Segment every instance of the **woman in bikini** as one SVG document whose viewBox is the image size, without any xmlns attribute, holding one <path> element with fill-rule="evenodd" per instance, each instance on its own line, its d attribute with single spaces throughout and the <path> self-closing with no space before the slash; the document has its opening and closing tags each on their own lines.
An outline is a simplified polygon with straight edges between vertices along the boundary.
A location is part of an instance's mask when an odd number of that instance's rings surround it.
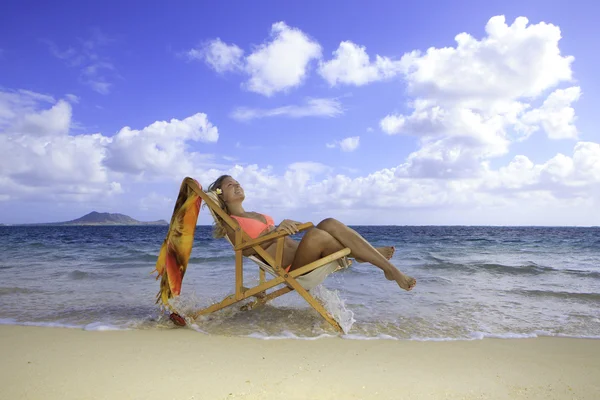
<svg viewBox="0 0 600 400">
<path fill-rule="evenodd" d="M 306 232 L 299 243 L 286 235 L 284 244 L 283 265 L 288 266 L 286 270 L 291 271 L 347 247 L 351 250 L 350 257 L 359 262 L 368 262 L 380 268 L 388 280 L 396 281 L 402 289 L 411 290 L 416 285 L 416 280 L 402 273 L 389 261 L 394 253 L 394 247 L 388 247 L 374 248 L 355 231 L 333 218 L 327 218 Z M 223 175 L 209 186 L 208 191 L 213 191 L 217 193 L 221 206 L 227 214 L 237 221 L 241 228 L 253 239 L 276 230 L 282 230 L 294 235 L 298 231 L 297 225 L 301 222 L 285 219 L 276 228 L 271 217 L 258 213 L 245 211 L 242 204 L 245 198 L 244 190 L 237 181 L 228 175 Z M 217 224 L 215 226 L 214 236 L 218 238 L 228 235 L 233 243 L 236 233 L 226 224 Z M 271 256 L 275 258 L 276 242 L 274 240 L 261 245 Z M 251 248 L 244 251 L 244 256 L 255 255 L 255 251 Z"/>
</svg>

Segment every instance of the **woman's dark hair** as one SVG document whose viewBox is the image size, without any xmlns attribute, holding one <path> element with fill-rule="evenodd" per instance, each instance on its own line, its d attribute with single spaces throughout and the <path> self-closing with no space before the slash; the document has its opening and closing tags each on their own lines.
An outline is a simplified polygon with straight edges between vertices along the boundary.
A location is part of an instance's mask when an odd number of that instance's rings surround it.
<svg viewBox="0 0 600 400">
<path fill-rule="evenodd" d="M 231 178 L 231 175 L 220 175 L 214 182 L 209 185 L 207 192 L 213 194 L 212 198 L 218 200 L 218 204 L 229 216 L 229 211 L 225 202 L 223 201 L 221 196 L 216 194 L 215 191 L 222 188 L 223 181 L 227 178 Z M 219 216 L 215 213 L 213 213 L 214 218 L 215 222 L 213 229 L 213 238 L 221 238 L 226 235 L 226 231 L 223 225 L 223 222 Z"/>
<path fill-rule="evenodd" d="M 214 191 L 217 189 L 221 189 L 223 181 L 227 178 L 231 178 L 231 176 L 229 175 L 221 175 L 221 176 L 217 178 L 214 182 L 209 185 L 208 189 L 209 193 L 210 191 Z"/>
</svg>

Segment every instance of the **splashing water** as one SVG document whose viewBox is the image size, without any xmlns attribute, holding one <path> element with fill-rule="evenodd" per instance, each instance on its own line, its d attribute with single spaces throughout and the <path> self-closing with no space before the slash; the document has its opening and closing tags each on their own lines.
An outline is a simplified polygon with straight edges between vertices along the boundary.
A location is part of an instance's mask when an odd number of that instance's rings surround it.
<svg viewBox="0 0 600 400">
<path fill-rule="evenodd" d="M 340 325 L 344 333 L 347 334 L 350 330 L 356 321 L 354 318 L 354 313 L 346 307 L 346 302 L 339 297 L 339 292 L 336 290 L 328 290 L 324 285 L 319 285 L 312 289 L 311 293 L 322 302 L 325 308 Z"/>
</svg>

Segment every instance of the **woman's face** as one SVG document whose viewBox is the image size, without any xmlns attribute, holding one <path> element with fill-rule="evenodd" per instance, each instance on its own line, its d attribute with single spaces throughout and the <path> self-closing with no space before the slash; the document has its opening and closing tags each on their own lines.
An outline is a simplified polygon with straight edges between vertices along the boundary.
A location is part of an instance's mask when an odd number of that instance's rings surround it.
<svg viewBox="0 0 600 400">
<path fill-rule="evenodd" d="M 224 179 L 221 185 L 222 194 L 221 197 L 227 204 L 234 202 L 241 202 L 245 199 L 245 195 L 243 189 L 239 183 L 235 179 L 228 177 Z"/>
</svg>

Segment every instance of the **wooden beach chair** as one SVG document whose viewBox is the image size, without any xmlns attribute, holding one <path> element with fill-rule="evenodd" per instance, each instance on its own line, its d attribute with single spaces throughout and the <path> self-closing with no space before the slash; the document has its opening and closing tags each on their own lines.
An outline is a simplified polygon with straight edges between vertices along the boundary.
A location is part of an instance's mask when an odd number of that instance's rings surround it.
<svg viewBox="0 0 600 400">
<path fill-rule="evenodd" d="M 294 290 L 308 302 L 320 315 L 338 331 L 342 331 L 341 327 L 320 302 L 308 292 L 322 282 L 329 274 L 348 267 L 352 262 L 347 258 L 350 253 L 350 249 L 346 248 L 287 273 L 282 265 L 284 241 L 289 234 L 283 231 L 274 232 L 256 239 L 252 239 L 240 228 L 238 224 L 221 209 L 214 193 L 206 193 L 201 191 L 200 197 L 204 200 L 212 215 L 215 220 L 217 215 L 235 231 L 235 243 L 232 243 L 227 234 L 225 238 L 232 245 L 235 252 L 235 293 L 226 297 L 221 301 L 195 313 L 195 317 L 213 312 L 251 297 L 256 299 L 247 309 L 264 304 L 269 301 Z M 243 277 L 243 258 L 248 258 L 259 266 L 259 285 L 249 288 L 244 286 Z M 276 255 L 274 259 L 259 245 L 277 238 Z M 253 256 L 243 257 L 243 250 L 253 248 L 260 257 Z M 304 231 L 313 227 L 313 223 L 305 223 L 298 226 L 299 231 Z M 266 293 L 266 291 L 283 284 L 282 288 Z M 266 272 L 272 276 L 271 280 L 266 280 Z"/>
<path fill-rule="evenodd" d="M 320 302 L 308 292 L 320 283 L 332 272 L 348 267 L 352 263 L 348 258 L 351 249 L 346 248 L 287 273 L 282 264 L 285 237 L 290 235 L 284 231 L 279 231 L 254 239 L 247 235 L 234 220 L 221 209 L 215 193 L 205 193 L 197 181 L 191 178 L 185 178 L 182 183 L 167 236 L 162 246 L 155 269 L 158 273 L 157 279 L 161 278 L 161 288 L 157 296 L 157 302 L 161 301 L 165 307 L 169 308 L 169 299 L 180 294 L 181 284 L 191 252 L 197 217 L 200 210 L 201 201 L 205 202 L 213 217 L 219 216 L 236 234 L 233 244 L 227 235 L 225 237 L 233 247 L 235 254 L 235 270 L 234 293 L 226 297 L 221 301 L 192 314 L 193 319 L 217 311 L 252 297 L 256 300 L 242 308 L 249 309 L 295 290 L 329 323 L 338 331 L 342 331 L 341 327 Z M 259 266 L 259 284 L 253 287 L 245 287 L 243 277 L 243 250 L 253 248 L 259 257 L 253 256 L 248 257 Z M 277 244 L 275 258 L 271 257 L 260 245 L 275 239 Z M 299 231 L 304 231 L 313 227 L 313 223 L 305 223 L 298 226 Z M 175 315 L 174 322 L 180 321 L 185 324 L 182 318 L 173 312 L 171 318 Z M 266 272 L 272 276 L 271 280 L 266 280 Z M 282 284 L 283 288 L 273 289 Z"/>
</svg>

